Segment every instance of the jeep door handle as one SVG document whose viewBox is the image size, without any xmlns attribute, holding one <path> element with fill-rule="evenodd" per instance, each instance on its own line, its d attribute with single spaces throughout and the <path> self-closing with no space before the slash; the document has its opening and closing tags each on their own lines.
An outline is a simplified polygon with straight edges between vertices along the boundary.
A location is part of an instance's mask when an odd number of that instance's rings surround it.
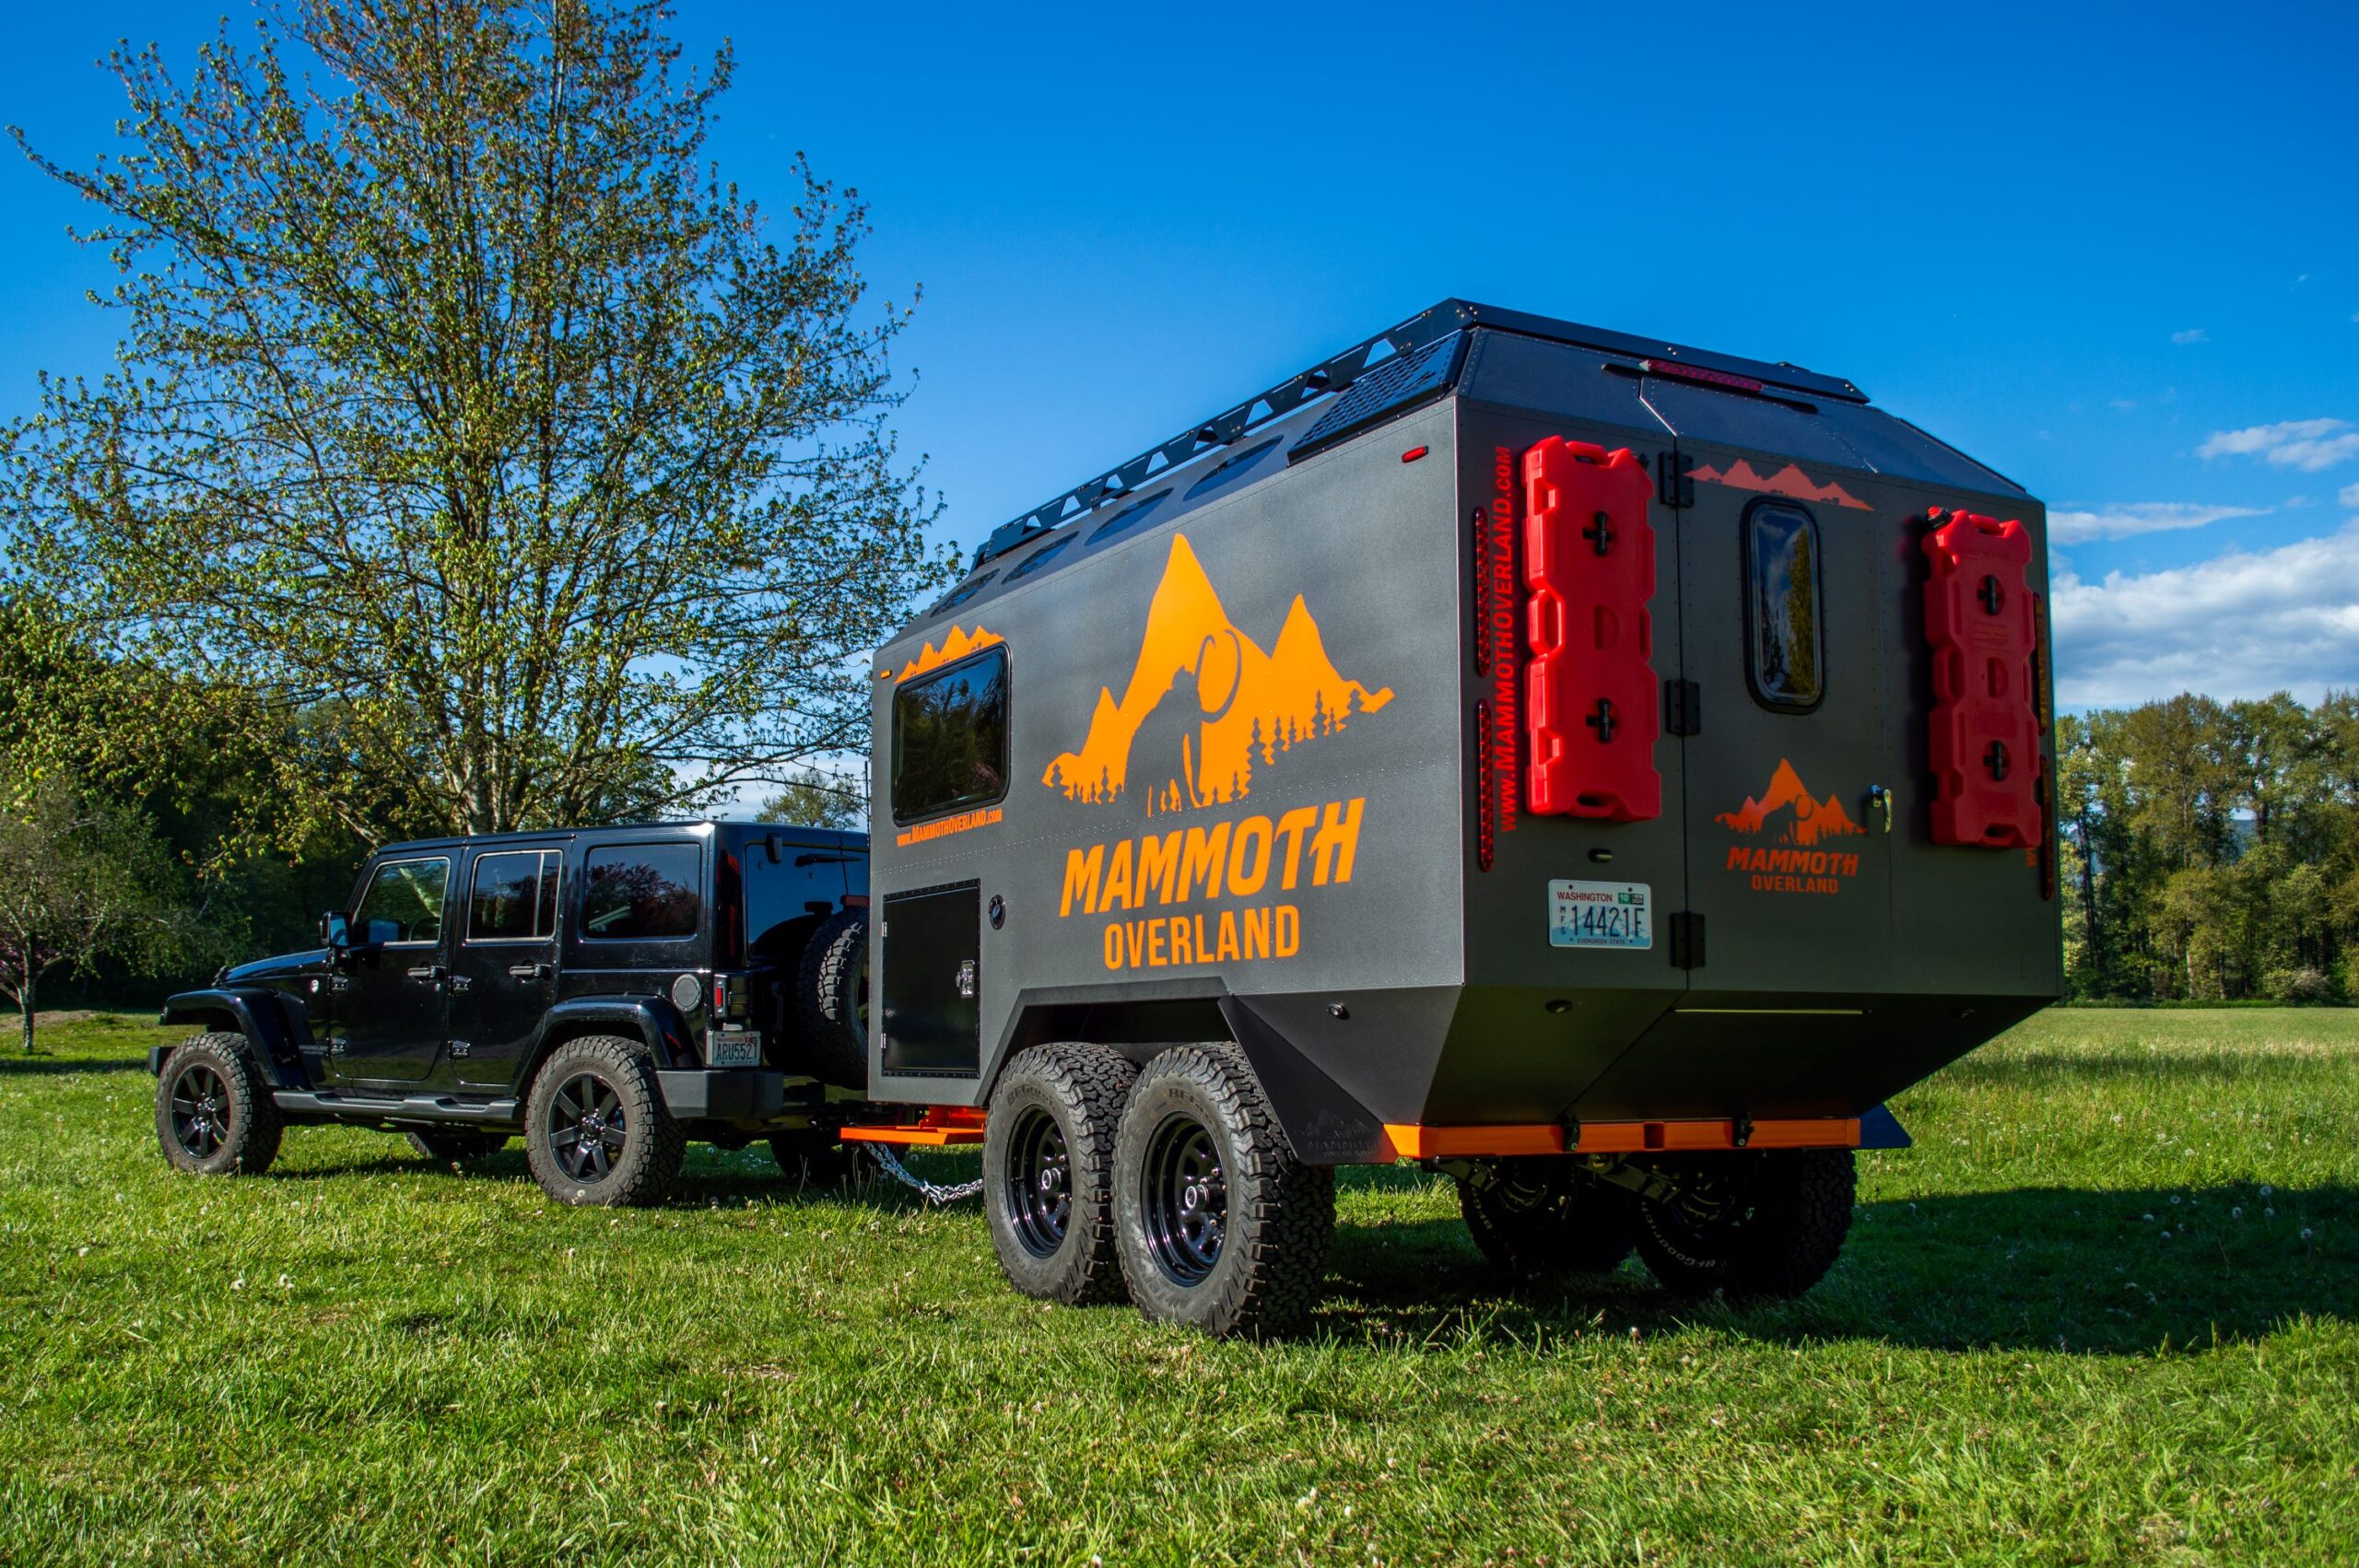
<svg viewBox="0 0 2359 1568">
<path fill-rule="evenodd" d="M 511 978 L 525 980 L 535 980 L 548 977 L 551 972 L 551 965 L 546 963 L 511 965 L 507 972 Z"/>
<path fill-rule="evenodd" d="M 442 980 L 448 973 L 446 967 L 438 964 L 409 968 L 406 972 L 407 977 L 413 979 L 424 979 L 431 982 Z"/>
</svg>

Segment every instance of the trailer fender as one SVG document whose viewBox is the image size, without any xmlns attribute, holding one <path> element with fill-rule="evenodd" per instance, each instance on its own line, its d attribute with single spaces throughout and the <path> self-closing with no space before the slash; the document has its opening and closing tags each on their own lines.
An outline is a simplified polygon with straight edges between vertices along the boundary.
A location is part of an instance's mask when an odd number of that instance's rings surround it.
<svg viewBox="0 0 2359 1568">
<path fill-rule="evenodd" d="M 1218 999 L 1220 1011 L 1266 1094 L 1296 1157 L 1308 1165 L 1391 1163 L 1396 1154 L 1380 1119 L 1312 1062 L 1278 1030 L 1243 1000 L 1230 994 Z"/>
<path fill-rule="evenodd" d="M 1878 1105 L 1860 1116 L 1860 1141 L 1857 1147 L 1861 1150 L 1900 1149 L 1913 1146 L 1913 1140 L 1886 1105 Z"/>
<path fill-rule="evenodd" d="M 164 1001 L 158 1023 L 242 1034 L 266 1063 L 277 1087 L 292 1089 L 311 1088 L 302 1065 L 299 1047 L 309 1032 L 299 1022 L 291 1021 L 278 991 L 258 989 L 208 989 L 174 994 Z M 151 1072 L 159 1075 L 174 1047 L 151 1047 L 148 1063 Z"/>
</svg>

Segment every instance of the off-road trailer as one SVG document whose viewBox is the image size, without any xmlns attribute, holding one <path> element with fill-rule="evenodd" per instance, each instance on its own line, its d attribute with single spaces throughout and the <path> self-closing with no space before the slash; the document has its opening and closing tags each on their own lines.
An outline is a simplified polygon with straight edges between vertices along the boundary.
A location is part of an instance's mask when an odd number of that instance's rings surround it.
<svg viewBox="0 0 2359 1568">
<path fill-rule="evenodd" d="M 1150 1313 L 1229 1333 L 1282 1327 L 1308 1302 L 1332 1221 L 1332 1166 L 1410 1159 L 1455 1174 L 1476 1241 L 1505 1267 L 1612 1267 L 1635 1246 L 1672 1287 L 1790 1293 L 1816 1281 L 1848 1227 L 1853 1149 L 1905 1140 L 1881 1103 L 2059 995 L 2043 507 L 2012 482 L 1870 403 L 1849 380 L 1452 300 L 1401 323 L 1059 496 L 992 533 L 964 580 L 879 651 L 875 665 L 869 1096 L 930 1109 L 907 1137 L 983 1143 L 986 1201 L 998 1254 L 1019 1289 L 1067 1302 L 1129 1294 Z"/>
</svg>

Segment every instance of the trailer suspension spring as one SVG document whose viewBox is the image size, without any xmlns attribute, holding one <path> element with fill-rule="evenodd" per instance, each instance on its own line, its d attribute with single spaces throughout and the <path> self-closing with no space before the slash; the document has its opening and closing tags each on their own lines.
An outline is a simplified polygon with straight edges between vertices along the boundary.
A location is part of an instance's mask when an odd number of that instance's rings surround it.
<svg viewBox="0 0 2359 1568">
<path fill-rule="evenodd" d="M 895 1179 L 919 1192 L 929 1204 L 944 1205 L 980 1194 L 984 1184 L 980 1178 L 955 1185 L 945 1185 L 928 1182 L 908 1171 L 888 1145 L 882 1143 L 869 1143 L 864 1146 L 874 1156 L 882 1169 Z"/>
</svg>

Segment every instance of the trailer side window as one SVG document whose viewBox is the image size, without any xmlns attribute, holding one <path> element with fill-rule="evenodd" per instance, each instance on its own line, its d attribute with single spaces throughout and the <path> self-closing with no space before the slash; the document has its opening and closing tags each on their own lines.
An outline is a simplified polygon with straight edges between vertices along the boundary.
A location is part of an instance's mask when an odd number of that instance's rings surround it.
<svg viewBox="0 0 2359 1568">
<path fill-rule="evenodd" d="M 1800 713 L 1815 708 L 1823 696 L 1823 622 L 1820 608 L 1819 533 L 1813 517 L 1801 508 L 1780 503 L 1756 502 L 1746 513 L 1744 530 L 1750 685 L 1756 699 L 1769 708 Z"/>
<path fill-rule="evenodd" d="M 1003 798 L 1008 774 L 1007 663 L 1004 649 L 997 649 L 901 685 L 894 694 L 892 749 L 894 816 L 897 822 L 907 822 Z"/>
</svg>

